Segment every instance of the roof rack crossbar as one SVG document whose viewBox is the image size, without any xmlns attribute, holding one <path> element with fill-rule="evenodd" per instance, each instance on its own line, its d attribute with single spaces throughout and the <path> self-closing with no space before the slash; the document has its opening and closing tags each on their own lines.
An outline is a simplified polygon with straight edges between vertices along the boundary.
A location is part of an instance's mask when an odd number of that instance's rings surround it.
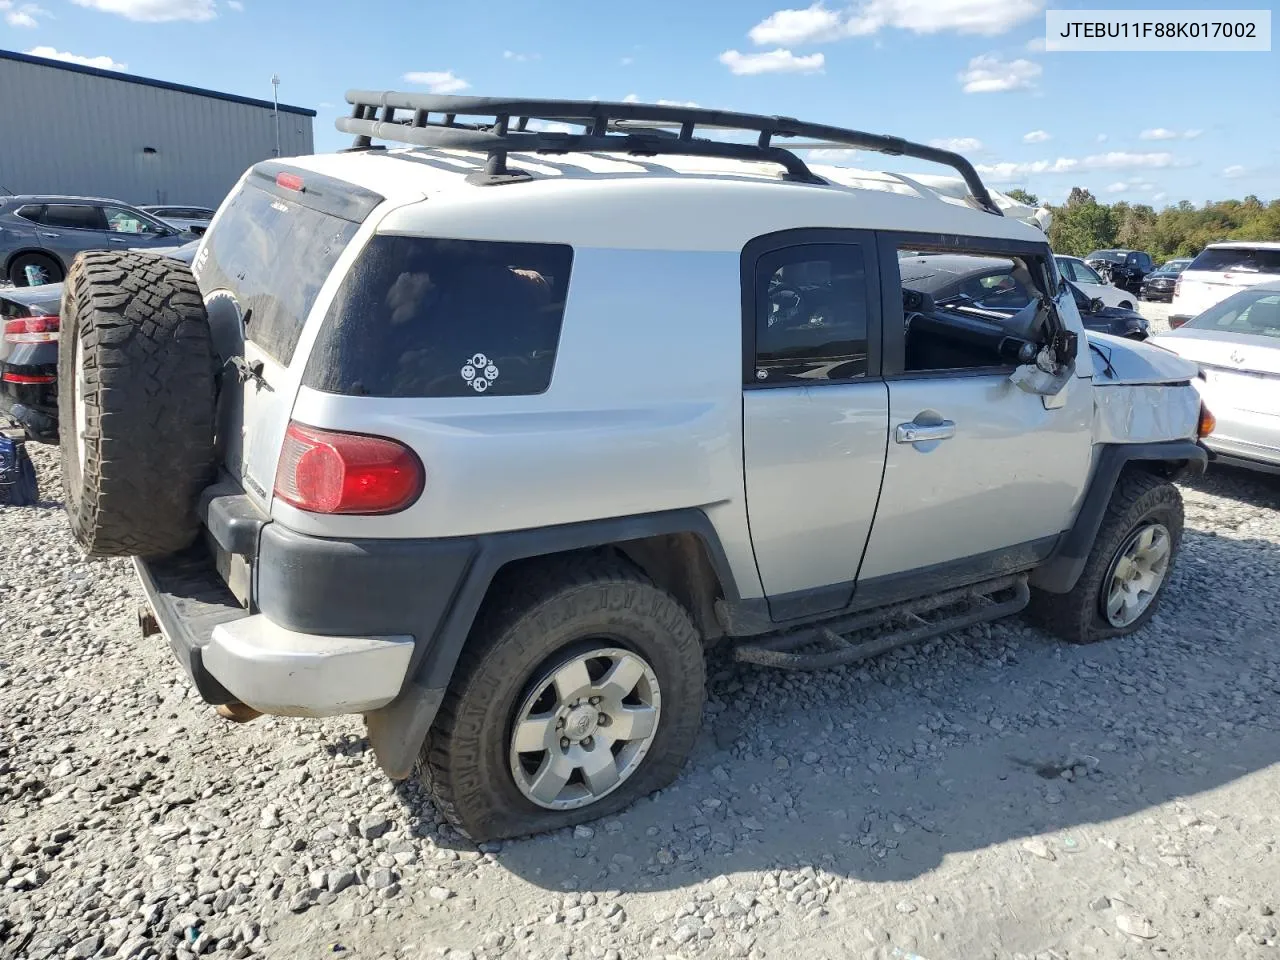
<svg viewBox="0 0 1280 960">
<path fill-rule="evenodd" d="M 577 152 L 616 153 L 644 156 L 672 155 L 716 157 L 781 164 L 790 180 L 824 184 L 792 150 L 811 148 L 808 143 L 787 148 L 776 144 L 778 139 L 791 138 L 938 163 L 953 168 L 963 179 L 975 204 L 990 213 L 1002 215 L 972 164 L 960 154 L 894 137 L 779 117 L 689 107 L 615 102 L 472 97 L 405 92 L 351 90 L 345 96 L 353 108 L 350 116 L 336 119 L 338 130 L 355 135 L 355 149 L 368 148 L 373 138 L 421 146 L 488 152 L 487 169 L 492 169 L 496 179 L 473 182 L 508 182 L 529 177 L 506 169 L 508 153 L 560 154 Z M 755 143 L 705 139 L 696 134 L 713 130 L 757 133 Z M 583 134 L 530 129 L 531 121 L 583 126 Z M 490 122 L 458 123 L 458 117 L 493 118 Z M 396 117 L 395 110 L 413 111 L 410 117 Z"/>
</svg>

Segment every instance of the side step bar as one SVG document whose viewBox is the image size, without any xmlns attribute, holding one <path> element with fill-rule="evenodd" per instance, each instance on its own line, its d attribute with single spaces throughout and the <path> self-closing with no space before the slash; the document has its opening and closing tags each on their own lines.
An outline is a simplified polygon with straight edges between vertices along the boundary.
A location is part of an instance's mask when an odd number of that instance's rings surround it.
<svg viewBox="0 0 1280 960">
<path fill-rule="evenodd" d="M 1026 574 L 1002 577 L 920 599 L 879 608 L 820 624 L 738 644 L 731 651 L 733 658 L 741 662 L 792 670 L 813 670 L 845 665 L 875 656 L 901 646 L 1017 613 L 1026 607 L 1030 598 Z M 849 637 L 866 631 L 862 637 Z"/>
</svg>

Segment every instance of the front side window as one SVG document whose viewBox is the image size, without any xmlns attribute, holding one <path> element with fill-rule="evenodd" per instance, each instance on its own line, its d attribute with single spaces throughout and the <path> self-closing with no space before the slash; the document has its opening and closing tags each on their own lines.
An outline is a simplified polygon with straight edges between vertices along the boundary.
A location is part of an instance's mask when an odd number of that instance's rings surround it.
<svg viewBox="0 0 1280 960">
<path fill-rule="evenodd" d="M 153 236 L 165 234 L 171 232 L 166 227 L 148 218 L 141 216 L 138 211 L 119 207 L 105 206 L 103 210 L 107 223 L 107 227 L 111 232 L 135 235 Z"/>
<path fill-rule="evenodd" d="M 463 240 L 399 236 L 373 236 L 338 289 L 308 363 L 303 383 L 322 392 L 377 397 L 435 397 L 521 396 L 542 393 L 549 387 L 558 348 L 572 262 L 572 248 L 567 245 Z"/>
<path fill-rule="evenodd" d="M 756 330 L 755 381 L 760 384 L 803 383 L 856 379 L 868 376 L 868 285 L 863 250 L 854 244 L 813 244 L 789 248 L 762 256 L 756 267 Z"/>
<path fill-rule="evenodd" d="M 1085 263 L 1076 261 L 1073 265 L 1075 273 L 1075 279 L 1079 282 L 1090 283 L 1099 285 L 1103 285 L 1104 282 L 1099 274 Z"/>
<path fill-rule="evenodd" d="M 1204 312 L 1184 326 L 1189 327 L 1280 339 L 1280 294 L 1248 291 L 1233 296 Z"/>
<path fill-rule="evenodd" d="M 69 229 L 105 230 L 107 226 L 101 208 L 91 205 L 47 204 L 42 221 L 45 226 Z"/>
<path fill-rule="evenodd" d="M 975 253 L 972 249 L 940 247 L 920 253 L 908 266 L 899 261 L 905 318 L 904 372 L 915 373 L 974 370 L 1011 370 L 1027 358 L 1019 351 L 1037 346 L 1042 300 L 1050 299 L 1044 290 L 1052 274 L 1047 257 Z M 1065 262 L 1078 270 L 1080 264 Z"/>
</svg>

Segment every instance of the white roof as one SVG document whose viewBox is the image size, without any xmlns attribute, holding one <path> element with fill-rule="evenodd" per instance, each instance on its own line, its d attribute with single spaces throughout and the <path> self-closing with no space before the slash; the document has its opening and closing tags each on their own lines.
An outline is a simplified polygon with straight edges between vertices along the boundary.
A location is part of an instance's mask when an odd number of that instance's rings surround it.
<svg viewBox="0 0 1280 960">
<path fill-rule="evenodd" d="M 1045 242 L 1044 232 L 1015 218 L 1020 213 L 1035 213 L 1006 197 L 1003 205 L 1013 216 L 998 217 L 970 205 L 960 178 L 912 176 L 811 164 L 811 169 L 829 184 L 803 184 L 784 181 L 779 165 L 722 158 L 638 157 L 591 153 L 556 155 L 510 154 L 509 167 L 533 174 L 533 182 L 483 186 L 468 183 L 465 175 L 483 170 L 486 157 L 481 152 L 412 148 L 299 157 L 288 162 L 371 189 L 399 205 L 382 219 L 378 232 L 446 236 L 462 239 L 496 239 L 571 243 L 577 246 L 612 248 L 739 251 L 748 240 L 770 232 L 805 227 L 830 227 L 946 233 Z"/>
<path fill-rule="evenodd" d="M 1223 242 L 1215 242 L 1206 245 L 1206 249 L 1211 248 L 1242 248 L 1257 249 L 1280 250 L 1280 242 L 1274 241 L 1227 241 Z"/>
</svg>

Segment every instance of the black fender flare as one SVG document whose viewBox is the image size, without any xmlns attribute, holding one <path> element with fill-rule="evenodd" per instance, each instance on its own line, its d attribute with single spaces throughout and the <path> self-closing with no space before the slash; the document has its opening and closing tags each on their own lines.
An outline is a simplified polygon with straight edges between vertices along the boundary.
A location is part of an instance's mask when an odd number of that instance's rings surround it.
<svg viewBox="0 0 1280 960">
<path fill-rule="evenodd" d="M 692 534 L 701 541 L 726 597 L 735 600 L 741 596 L 716 529 L 703 509 L 689 508 L 658 513 L 479 536 L 468 539 L 472 548 L 433 636 L 419 646 L 399 696 L 388 705 L 365 715 L 369 740 L 381 769 L 392 779 L 405 779 L 411 774 L 422 745 L 442 701 L 457 662 L 481 606 L 498 571 L 511 562 L 579 550 L 603 547 L 661 535 Z"/>
<path fill-rule="evenodd" d="M 1029 575 L 1032 587 L 1051 593 L 1066 593 L 1073 589 L 1081 575 L 1121 473 L 1133 464 L 1164 465 L 1171 480 L 1186 475 L 1203 475 L 1208 463 L 1208 452 L 1201 443 L 1189 440 L 1132 444 L 1107 444 L 1099 448 L 1088 488 L 1072 526 L 1061 535 L 1051 555 Z"/>
</svg>

